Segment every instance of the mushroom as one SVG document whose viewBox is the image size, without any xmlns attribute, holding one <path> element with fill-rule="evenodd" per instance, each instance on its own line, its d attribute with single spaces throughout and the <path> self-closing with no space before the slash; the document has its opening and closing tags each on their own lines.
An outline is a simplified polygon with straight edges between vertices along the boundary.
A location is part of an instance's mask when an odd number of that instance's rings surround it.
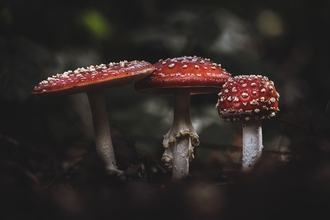
<svg viewBox="0 0 330 220">
<path fill-rule="evenodd" d="M 273 81 L 270 81 L 267 77 L 259 75 L 240 75 L 229 79 L 224 85 L 218 96 L 218 101 L 216 107 L 220 116 L 228 122 L 233 122 L 237 120 L 242 120 L 242 139 L 243 143 L 242 150 L 242 167 L 243 171 L 249 171 L 261 156 L 263 146 L 262 141 L 262 134 L 261 119 L 274 117 L 279 110 L 278 103 L 280 95 L 276 90 Z"/>
<path fill-rule="evenodd" d="M 103 88 L 116 87 L 131 83 L 132 83 L 145 77 L 155 70 L 154 66 L 148 62 L 135 60 L 130 62 L 126 61 L 121 61 L 117 63 L 111 62 L 108 64 L 92 65 L 86 68 L 79 68 L 73 71 L 71 70 L 65 72 L 61 74 L 57 74 L 42 81 L 33 89 L 32 94 L 41 95 L 65 95 L 86 92 L 89 100 L 92 116 L 95 138 L 95 144 L 98 155 L 105 165 L 105 170 L 107 174 L 122 174 L 122 171 L 118 170 L 115 157 L 106 110 Z"/>
<path fill-rule="evenodd" d="M 193 147 L 199 145 L 199 137 L 192 124 L 190 118 L 189 110 L 190 106 L 190 95 L 202 94 L 218 92 L 231 75 L 224 69 L 222 69 L 220 64 L 213 63 L 210 59 L 206 59 L 195 56 L 185 56 L 181 57 L 164 59 L 154 64 L 156 68 L 155 72 L 143 79 L 135 83 L 135 89 L 140 92 L 144 93 L 167 94 L 174 94 L 174 113 L 172 126 L 163 139 L 163 145 L 165 149 L 162 159 L 167 167 L 172 170 L 172 178 L 181 178 L 186 177 L 189 173 L 189 163 L 194 158 Z"/>
</svg>

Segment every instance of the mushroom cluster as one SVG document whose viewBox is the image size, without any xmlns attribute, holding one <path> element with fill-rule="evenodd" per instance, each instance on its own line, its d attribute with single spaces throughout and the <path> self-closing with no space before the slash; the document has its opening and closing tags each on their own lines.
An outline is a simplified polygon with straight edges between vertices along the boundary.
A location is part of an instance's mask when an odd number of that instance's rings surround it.
<svg viewBox="0 0 330 220">
<path fill-rule="evenodd" d="M 267 77 L 259 75 L 241 75 L 230 78 L 223 86 L 223 88 L 219 94 L 216 107 L 220 116 L 230 123 L 237 120 L 242 120 L 243 149 L 242 156 L 242 166 L 243 170 L 249 170 L 261 155 L 263 146 L 262 143 L 262 131 L 260 119 L 269 118 L 275 116 L 277 111 L 279 111 L 278 104 L 280 95 L 276 90 L 273 81 L 269 80 Z"/>
<path fill-rule="evenodd" d="M 163 143 L 165 150 L 162 159 L 172 171 L 172 178 L 183 178 L 189 175 L 189 165 L 194 156 L 194 147 L 200 145 L 199 137 L 190 120 L 190 96 L 194 95 L 219 92 L 216 107 L 220 116 L 230 123 L 242 119 L 243 137 L 242 168 L 247 171 L 252 167 L 261 155 L 262 147 L 262 133 L 260 119 L 273 117 L 279 109 L 278 107 L 279 95 L 275 88 L 274 83 L 264 76 L 258 75 L 241 75 L 232 77 L 221 65 L 204 58 L 195 56 L 183 56 L 181 57 L 162 59 L 154 64 L 144 61 L 123 61 L 116 63 L 103 64 L 67 71 L 61 74 L 57 74 L 42 81 L 33 89 L 32 94 L 39 95 L 62 95 L 86 92 L 91 108 L 95 137 L 95 145 L 99 156 L 104 163 L 107 174 L 122 174 L 123 172 L 117 168 L 106 111 L 103 90 L 109 87 L 116 87 L 135 82 L 135 88 L 138 92 L 153 94 L 172 94 L 174 98 L 174 109 L 172 126 L 164 136 Z"/>
</svg>

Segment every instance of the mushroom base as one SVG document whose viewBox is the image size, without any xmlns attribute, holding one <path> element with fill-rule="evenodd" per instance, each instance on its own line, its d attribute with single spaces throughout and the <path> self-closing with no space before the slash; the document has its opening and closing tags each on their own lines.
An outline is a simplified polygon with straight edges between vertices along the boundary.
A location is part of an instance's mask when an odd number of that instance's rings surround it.
<svg viewBox="0 0 330 220">
<path fill-rule="evenodd" d="M 173 149 L 173 157 L 172 178 L 180 179 L 185 177 L 188 176 L 189 172 L 189 165 L 191 160 L 190 153 L 189 153 L 191 149 L 191 138 L 188 136 L 182 136 L 177 139 L 177 142 Z M 189 145 L 189 148 L 185 147 Z"/>
<path fill-rule="evenodd" d="M 178 144 L 178 140 L 184 138 L 185 136 L 187 140 L 189 140 L 188 144 L 185 146 L 188 146 L 188 154 L 189 162 L 190 162 L 195 158 L 194 155 L 194 146 L 198 146 L 199 144 L 199 138 L 195 130 L 191 131 L 192 130 L 186 131 L 181 131 L 179 132 L 175 135 L 171 135 L 171 130 L 164 136 L 163 145 L 165 149 L 165 150 L 161 159 L 169 169 L 172 169 L 173 161 L 173 157 L 175 149 L 174 149 L 177 144 Z"/>
</svg>

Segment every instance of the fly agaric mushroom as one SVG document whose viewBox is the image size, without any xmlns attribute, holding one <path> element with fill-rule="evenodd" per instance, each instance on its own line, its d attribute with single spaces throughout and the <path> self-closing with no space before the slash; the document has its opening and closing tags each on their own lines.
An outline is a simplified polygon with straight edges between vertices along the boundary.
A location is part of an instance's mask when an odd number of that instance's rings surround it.
<svg viewBox="0 0 330 220">
<path fill-rule="evenodd" d="M 242 139 L 243 143 L 242 156 L 242 169 L 247 172 L 254 164 L 260 158 L 263 146 L 262 141 L 262 128 L 260 119 L 274 117 L 279 110 L 278 103 L 280 95 L 275 89 L 273 81 L 270 81 L 267 77 L 259 75 L 239 75 L 228 80 L 224 85 L 218 97 L 218 102 L 216 107 L 220 116 L 229 122 L 233 122 L 237 120 L 242 120 Z"/>
<path fill-rule="evenodd" d="M 165 150 L 162 159 L 169 168 L 172 169 L 172 178 L 181 178 L 186 177 L 189 173 L 189 162 L 194 158 L 193 151 L 193 146 L 199 146 L 199 138 L 191 122 L 189 113 L 190 103 L 190 95 L 211 93 L 219 91 L 223 85 L 231 75 L 224 69 L 222 69 L 220 64 L 213 63 L 210 59 L 206 59 L 194 56 L 186 56 L 176 58 L 161 60 L 155 64 L 156 70 L 151 74 L 145 78 L 135 83 L 135 89 L 143 93 L 168 94 L 174 94 L 174 114 L 172 126 L 166 135 L 164 135 L 163 144 Z"/>
<path fill-rule="evenodd" d="M 69 70 L 61 74 L 57 74 L 42 81 L 33 89 L 32 94 L 43 95 L 62 95 L 73 94 L 82 92 L 86 92 L 88 97 L 91 109 L 95 136 L 95 142 L 97 153 L 105 165 L 106 174 L 122 174 L 122 171 L 118 170 L 115 157 L 108 121 L 103 91 L 104 88 L 121 86 L 127 84 L 132 83 L 145 77 L 155 70 L 154 66 L 148 62 L 135 60 L 130 62 L 126 61 L 121 61 L 117 63 L 111 62 L 108 64 L 104 64 L 93 66 L 92 65 L 86 68 L 79 68 L 73 71 Z"/>
</svg>

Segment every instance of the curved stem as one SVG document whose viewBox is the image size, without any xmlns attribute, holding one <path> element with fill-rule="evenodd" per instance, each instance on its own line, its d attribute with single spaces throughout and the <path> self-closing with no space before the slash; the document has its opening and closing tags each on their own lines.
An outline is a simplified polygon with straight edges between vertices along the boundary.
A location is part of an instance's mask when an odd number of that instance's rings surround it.
<svg viewBox="0 0 330 220">
<path fill-rule="evenodd" d="M 117 169 L 116 161 L 112 142 L 109 124 L 108 125 L 108 120 L 104 98 L 103 90 L 99 91 L 95 91 L 87 93 L 91 109 L 94 129 L 95 141 L 96 149 L 98 154 L 105 166 L 105 171 L 106 169 L 107 174 L 112 174 L 114 173 L 119 174 L 123 173 Z"/>
<path fill-rule="evenodd" d="M 262 141 L 262 129 L 260 120 L 252 119 L 248 120 L 250 121 L 244 121 L 242 124 L 242 136 L 243 140 L 242 159 L 242 167 L 243 171 L 248 171 L 251 169 L 261 156 L 263 146 Z"/>
</svg>

